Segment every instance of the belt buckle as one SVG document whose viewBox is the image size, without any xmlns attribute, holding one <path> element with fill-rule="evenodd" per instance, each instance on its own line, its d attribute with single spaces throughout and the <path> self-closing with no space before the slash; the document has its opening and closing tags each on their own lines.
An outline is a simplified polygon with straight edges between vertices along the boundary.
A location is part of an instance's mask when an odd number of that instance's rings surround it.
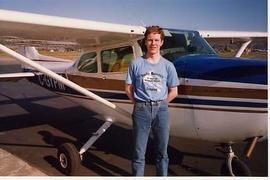
<svg viewBox="0 0 270 180">
<path fill-rule="evenodd" d="M 150 101 L 150 105 L 153 106 L 158 105 L 158 101 Z"/>
</svg>

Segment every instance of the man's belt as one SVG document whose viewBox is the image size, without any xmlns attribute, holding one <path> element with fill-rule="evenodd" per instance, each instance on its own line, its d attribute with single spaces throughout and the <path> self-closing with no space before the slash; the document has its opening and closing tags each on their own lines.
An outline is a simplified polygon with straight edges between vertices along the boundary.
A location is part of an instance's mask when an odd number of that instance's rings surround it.
<svg viewBox="0 0 270 180">
<path fill-rule="evenodd" d="M 135 100 L 136 103 L 142 103 L 146 105 L 157 106 L 161 104 L 161 102 L 165 101 L 163 100 L 157 100 L 153 101 L 151 100 L 147 101 Z"/>
</svg>

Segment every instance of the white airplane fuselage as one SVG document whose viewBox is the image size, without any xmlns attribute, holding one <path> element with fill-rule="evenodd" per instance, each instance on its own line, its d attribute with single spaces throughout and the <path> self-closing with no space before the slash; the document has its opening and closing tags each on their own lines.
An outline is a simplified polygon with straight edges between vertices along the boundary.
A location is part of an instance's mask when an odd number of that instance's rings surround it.
<svg viewBox="0 0 270 180">
<path fill-rule="evenodd" d="M 196 139 L 221 143 L 230 143 L 243 141 L 249 138 L 258 137 L 267 138 L 267 102 L 266 63 L 259 60 L 251 60 L 236 58 L 221 58 L 214 54 L 208 44 L 193 31 L 182 31 L 178 32 L 174 31 L 176 37 L 179 42 L 184 41 L 186 37 L 191 36 L 190 42 L 194 41 L 193 47 L 188 47 L 182 48 L 180 44 L 175 47 L 170 47 L 170 39 L 163 41 L 168 43 L 161 52 L 164 57 L 174 62 L 178 75 L 180 83 L 177 97 L 169 104 L 170 120 L 170 135 L 180 137 Z M 39 63 L 48 68 L 55 71 L 75 83 L 108 100 L 117 106 L 125 110 L 130 114 L 132 113 L 133 105 L 126 95 L 124 89 L 128 61 L 142 55 L 142 50 L 136 39 L 128 42 L 89 49 L 86 48 L 78 60 L 73 65 L 69 62 L 60 62 L 40 61 Z M 80 104 L 86 108 L 104 116 L 104 120 L 110 119 L 117 123 L 131 127 L 132 121 L 130 116 L 125 116 L 98 102 L 67 87 L 47 76 L 42 75 L 34 78 L 34 82 Z M 199 54 L 196 49 L 196 45 L 208 48 L 209 54 Z M 115 70 L 115 64 L 122 68 Z"/>
<path fill-rule="evenodd" d="M 266 136 L 267 132 L 267 115 L 266 108 L 249 108 L 225 106 L 203 105 L 173 103 L 169 103 L 170 129 L 170 135 L 172 136 L 210 141 L 220 143 L 231 143 L 245 140 L 252 137 L 258 137 Z M 116 124 L 127 125 L 126 127 L 132 127 L 132 121 L 131 119 L 116 112 L 94 100 L 83 95 L 75 94 L 71 93 L 66 86 L 55 84 L 49 77 L 41 75 L 43 80 L 39 80 L 39 85 L 49 89 L 81 105 L 86 108 L 99 114 L 103 115 L 104 119 L 112 119 Z M 127 99 L 117 99 L 112 97 L 107 99 L 122 108 L 131 113 L 133 109 L 133 104 Z M 125 96 L 125 91 L 99 89 L 91 88 L 86 88 L 93 92 L 99 94 L 109 94 L 112 96 Z M 193 80 L 184 81 L 180 79 L 182 83 L 179 87 L 180 89 Z M 188 95 L 179 94 L 177 98 L 195 98 Z M 243 101 L 243 99 L 239 99 L 227 98 L 232 101 Z M 82 80 L 92 79 L 88 77 L 81 77 Z M 198 97 L 201 99 L 212 99 L 208 97 Z M 216 82 L 211 85 L 214 86 L 222 82 Z M 100 79 L 106 83 L 110 80 Z M 261 100 L 250 100 L 249 101 L 258 102 Z M 123 85 L 125 80 L 121 80 Z M 125 74 L 121 74 L 124 78 Z M 72 80 L 71 76 L 67 76 Z M 218 98 L 221 99 L 227 99 L 225 98 Z M 233 86 L 235 83 L 231 83 Z"/>
</svg>

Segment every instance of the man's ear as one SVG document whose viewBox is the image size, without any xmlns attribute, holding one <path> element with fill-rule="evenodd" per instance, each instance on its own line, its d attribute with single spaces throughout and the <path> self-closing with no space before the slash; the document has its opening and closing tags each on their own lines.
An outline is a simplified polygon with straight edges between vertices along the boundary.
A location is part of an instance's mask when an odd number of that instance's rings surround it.
<svg viewBox="0 0 270 180">
<path fill-rule="evenodd" d="M 163 45 L 164 41 L 165 40 L 161 40 L 161 47 Z"/>
</svg>

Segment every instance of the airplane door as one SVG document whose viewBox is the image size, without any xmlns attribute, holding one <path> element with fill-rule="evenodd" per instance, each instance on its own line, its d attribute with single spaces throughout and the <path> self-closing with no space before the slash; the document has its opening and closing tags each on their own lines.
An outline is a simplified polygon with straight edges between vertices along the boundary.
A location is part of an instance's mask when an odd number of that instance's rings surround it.
<svg viewBox="0 0 270 180">
<path fill-rule="evenodd" d="M 189 57 L 189 58 L 185 59 L 186 64 L 185 66 L 185 70 L 183 92 L 186 96 L 187 100 L 186 104 L 188 104 L 191 109 L 190 115 L 192 118 L 193 128 L 196 133 L 198 139 L 205 139 L 204 134 L 212 135 L 214 129 L 208 127 L 212 127 L 214 123 L 213 122 L 209 123 L 209 118 L 211 119 L 214 114 L 211 112 L 211 107 L 206 104 L 209 100 L 209 86 L 212 86 L 206 78 L 202 78 L 205 73 L 205 69 L 211 65 L 214 61 L 206 61 L 203 57 L 199 56 Z"/>
<path fill-rule="evenodd" d="M 198 135 L 196 130 L 195 123 L 194 113 L 192 101 L 192 95 L 189 93 L 192 91 L 192 87 L 190 85 L 190 80 L 187 76 L 187 63 L 183 60 L 179 60 L 173 64 L 175 65 L 177 71 L 180 83 L 180 85 L 178 88 L 178 97 L 173 100 L 170 104 L 171 128 L 172 134 L 173 134 L 180 137 L 197 139 Z"/>
</svg>

